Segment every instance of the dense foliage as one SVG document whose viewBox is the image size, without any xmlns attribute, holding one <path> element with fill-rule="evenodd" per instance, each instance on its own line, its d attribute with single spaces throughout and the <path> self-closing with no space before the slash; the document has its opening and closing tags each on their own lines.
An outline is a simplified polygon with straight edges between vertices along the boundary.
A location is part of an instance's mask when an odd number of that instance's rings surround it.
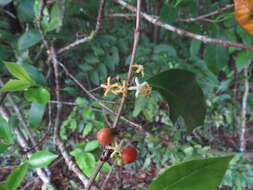
<svg viewBox="0 0 253 190">
<path fill-rule="evenodd" d="M 251 63 L 253 56 L 253 39 L 247 27 L 252 25 L 250 0 L 234 1 L 246 3 L 234 9 L 239 11 L 235 15 L 231 0 L 195 0 L 142 0 L 141 10 L 148 15 L 141 15 L 139 31 L 135 29 L 136 16 L 130 6 L 136 7 L 136 0 L 113 0 L 109 1 L 89 0 L 82 1 L 74 0 L 1 0 L 0 5 L 0 168 L 0 190 L 8 189 L 84 189 L 96 168 L 102 161 L 101 170 L 92 184 L 94 189 L 159 190 L 163 189 L 174 190 L 253 190 L 252 141 L 253 114 Z M 108 142 L 97 137 L 98 130 L 115 126 Z M 122 160 L 122 151 L 129 147 L 137 151 Z M 139 32 L 140 36 L 135 58 L 132 49 Z M 116 122 L 121 100 L 125 99 L 121 115 Z M 129 65 L 133 67 L 128 90 L 127 83 Z M 152 24 L 146 16 L 155 20 Z M 134 63 L 130 62 L 134 56 Z"/>
</svg>

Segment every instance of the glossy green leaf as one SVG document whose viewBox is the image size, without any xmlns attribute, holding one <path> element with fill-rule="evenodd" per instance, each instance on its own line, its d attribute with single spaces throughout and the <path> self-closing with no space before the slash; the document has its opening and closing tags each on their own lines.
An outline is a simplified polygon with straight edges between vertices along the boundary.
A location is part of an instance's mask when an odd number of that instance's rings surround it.
<svg viewBox="0 0 253 190">
<path fill-rule="evenodd" d="M 18 50 L 21 51 L 22 51 L 29 48 L 33 46 L 41 41 L 41 36 L 38 30 L 33 30 L 29 31 L 23 34 L 18 40 Z"/>
<path fill-rule="evenodd" d="M 93 141 L 88 142 L 85 147 L 84 150 L 85 152 L 89 152 L 94 150 L 98 148 L 99 146 L 99 144 L 97 140 L 93 140 Z"/>
<path fill-rule="evenodd" d="M 28 113 L 28 120 L 29 124 L 33 127 L 37 127 L 41 124 L 43 117 L 43 116 L 45 112 L 46 105 L 44 104 L 38 104 L 38 103 L 34 101 L 34 103 L 33 101 L 30 109 Z"/>
<path fill-rule="evenodd" d="M 4 85 L 0 90 L 0 92 L 8 92 L 21 91 L 26 89 L 31 86 L 31 83 L 25 80 L 9 80 L 8 82 L 4 84 Z"/>
<path fill-rule="evenodd" d="M 25 98 L 29 101 L 35 101 L 39 104 L 46 104 L 50 99 L 50 93 L 44 88 L 41 87 L 37 88 L 31 88 L 26 91 L 25 92 Z"/>
<path fill-rule="evenodd" d="M 89 123 L 86 124 L 83 131 L 82 135 L 85 137 L 86 136 L 92 131 L 93 125 L 93 124 L 89 122 Z"/>
<path fill-rule="evenodd" d="M 4 153 L 7 149 L 9 146 L 8 144 L 0 143 L 0 154 Z"/>
<path fill-rule="evenodd" d="M 7 62 L 5 61 L 4 63 L 10 73 L 15 77 L 21 80 L 29 82 L 32 84 L 33 84 L 33 81 L 29 75 L 25 70 L 23 67 L 18 64 L 14 62 Z"/>
<path fill-rule="evenodd" d="M 103 64 L 99 64 L 97 68 L 98 72 L 99 72 L 99 76 L 101 80 L 105 79 L 108 74 L 108 72 L 106 66 Z"/>
<path fill-rule="evenodd" d="M 228 156 L 226 157 L 211 158 L 203 159 L 198 159 L 190 161 L 185 162 L 171 167 L 164 172 L 156 179 L 152 183 L 149 188 L 149 190 L 213 190 L 220 185 L 225 173 L 229 163 L 234 156 Z"/>
<path fill-rule="evenodd" d="M 41 168 L 47 166 L 59 156 L 57 155 L 47 151 L 40 151 L 35 153 L 29 158 L 28 163 L 34 168 Z"/>
<path fill-rule="evenodd" d="M 8 177 L 6 183 L 6 185 L 5 185 L 8 190 L 16 190 L 21 184 L 27 173 L 28 169 L 28 165 L 29 164 L 25 163 L 23 164 L 17 168 L 13 170 L 9 176 Z"/>
<path fill-rule="evenodd" d="M 173 69 L 158 74 L 149 79 L 148 82 L 153 88 L 153 89 L 158 91 L 165 99 L 168 102 L 170 110 L 170 116 L 171 120 L 175 123 L 180 115 L 183 117 L 187 128 L 189 132 L 193 130 L 196 127 L 203 124 L 205 117 L 206 111 L 206 107 L 203 93 L 197 82 L 193 73 L 185 70 L 177 69 Z"/>
<path fill-rule="evenodd" d="M 0 116 L 0 139 L 3 139 L 4 142 L 8 144 L 11 144 L 13 141 L 13 136 L 10 128 L 9 125 L 5 119 Z"/>
<path fill-rule="evenodd" d="M 214 73 L 216 74 L 224 68 L 228 63 L 228 52 L 226 48 L 222 46 L 214 44 L 207 44 L 204 53 L 204 59 L 207 64 L 209 69 Z"/>
</svg>

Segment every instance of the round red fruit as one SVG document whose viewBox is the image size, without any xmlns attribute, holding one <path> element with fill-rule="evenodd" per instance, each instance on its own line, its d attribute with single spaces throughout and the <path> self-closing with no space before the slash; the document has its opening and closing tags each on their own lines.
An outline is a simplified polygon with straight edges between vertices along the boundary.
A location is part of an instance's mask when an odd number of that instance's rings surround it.
<svg viewBox="0 0 253 190">
<path fill-rule="evenodd" d="M 111 144 L 113 140 L 113 136 L 112 129 L 108 128 L 103 128 L 98 131 L 96 136 L 99 143 L 99 144 L 103 145 L 107 145 Z"/>
<path fill-rule="evenodd" d="M 124 149 L 123 150 L 121 154 L 121 158 L 123 162 L 123 163 L 127 164 L 133 162 L 137 159 L 138 153 L 136 149 L 132 147 L 128 147 Z"/>
</svg>

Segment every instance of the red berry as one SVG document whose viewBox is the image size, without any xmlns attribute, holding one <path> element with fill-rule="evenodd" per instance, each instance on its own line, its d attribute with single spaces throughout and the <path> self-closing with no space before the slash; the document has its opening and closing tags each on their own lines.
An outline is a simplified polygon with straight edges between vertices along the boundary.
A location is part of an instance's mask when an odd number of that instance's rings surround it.
<svg viewBox="0 0 253 190">
<path fill-rule="evenodd" d="M 123 150 L 121 154 L 121 158 L 122 160 L 125 164 L 133 162 L 137 159 L 138 153 L 136 149 L 132 147 L 128 147 L 124 149 Z"/>
<path fill-rule="evenodd" d="M 108 128 L 103 128 L 98 131 L 96 136 L 99 143 L 99 144 L 104 145 L 108 145 L 112 143 L 113 137 L 112 129 Z"/>
</svg>

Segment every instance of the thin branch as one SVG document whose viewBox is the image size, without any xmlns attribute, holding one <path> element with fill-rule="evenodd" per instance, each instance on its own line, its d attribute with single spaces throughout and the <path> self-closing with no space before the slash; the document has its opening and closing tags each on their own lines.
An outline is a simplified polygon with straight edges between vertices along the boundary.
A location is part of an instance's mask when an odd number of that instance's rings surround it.
<svg viewBox="0 0 253 190">
<path fill-rule="evenodd" d="M 245 152 L 246 146 L 246 141 L 245 137 L 246 129 L 246 120 L 247 102 L 249 94 L 249 81 L 248 77 L 249 77 L 248 73 L 249 71 L 249 67 L 251 60 L 249 60 L 249 62 L 244 68 L 244 78 L 245 76 L 244 83 L 244 90 L 242 102 L 241 114 L 240 131 L 241 129 L 240 140 L 240 150 L 241 152 Z"/>
<path fill-rule="evenodd" d="M 181 19 L 177 19 L 177 22 L 184 22 L 188 23 L 197 21 L 204 20 L 208 17 L 210 17 L 224 12 L 225 11 L 230 9 L 234 7 L 234 4 L 229 4 L 222 8 L 207 14 L 199 16 L 195 18 Z"/>
<path fill-rule="evenodd" d="M 98 13 L 96 26 L 95 31 L 90 34 L 90 35 L 83 38 L 75 41 L 68 45 L 64 47 L 59 49 L 57 52 L 57 54 L 60 54 L 77 46 L 83 43 L 85 43 L 93 39 L 94 36 L 98 33 L 100 28 L 103 15 L 103 12 L 105 4 L 105 0 L 100 0 L 100 5 Z"/>
<path fill-rule="evenodd" d="M 141 12 L 141 16 L 145 19 L 151 23 L 152 23 L 168 30 L 177 33 L 178 35 L 185 36 L 191 38 L 193 38 L 201 41 L 205 43 L 212 43 L 219 44 L 226 47 L 234 47 L 242 49 L 253 50 L 253 46 L 246 45 L 241 43 L 239 43 L 223 40 L 211 38 L 210 37 L 192 33 L 165 23 L 159 21 L 159 17 L 150 15 L 143 12 Z M 117 3 L 131 11 L 136 12 L 136 8 L 130 5 L 124 1 L 122 0 L 113 0 Z"/>
<path fill-rule="evenodd" d="M 106 17 L 111 18 L 114 17 L 121 17 L 129 19 L 131 17 L 136 17 L 136 14 L 128 13 L 116 13 L 112 14 L 108 14 L 103 16 Z"/>
<path fill-rule="evenodd" d="M 140 34 L 140 16 L 141 4 L 141 0 L 137 0 L 137 6 L 136 19 L 136 23 L 134 37 L 134 42 L 131 57 L 128 73 L 128 76 L 126 82 L 126 87 L 124 88 L 128 88 L 129 82 L 131 78 L 132 69 L 132 65 L 133 65 L 135 60 L 137 48 L 139 40 Z M 100 171 L 102 167 L 106 160 L 100 160 L 98 163 L 96 168 L 89 180 L 87 187 L 87 190 L 89 190 L 95 179 L 97 175 Z M 117 114 L 113 124 L 112 128 L 115 128 L 116 127 L 118 123 L 123 110 L 124 102 L 125 104 L 126 96 L 124 95 L 122 95 L 121 101 L 119 106 Z M 108 153 L 108 157 L 110 157 L 110 155 L 109 151 L 104 150 L 105 153 Z"/>
<path fill-rule="evenodd" d="M 11 12 L 2 8 L 0 8 L 0 11 L 2 11 L 9 16 L 14 19 L 17 19 L 15 15 Z"/>
</svg>

